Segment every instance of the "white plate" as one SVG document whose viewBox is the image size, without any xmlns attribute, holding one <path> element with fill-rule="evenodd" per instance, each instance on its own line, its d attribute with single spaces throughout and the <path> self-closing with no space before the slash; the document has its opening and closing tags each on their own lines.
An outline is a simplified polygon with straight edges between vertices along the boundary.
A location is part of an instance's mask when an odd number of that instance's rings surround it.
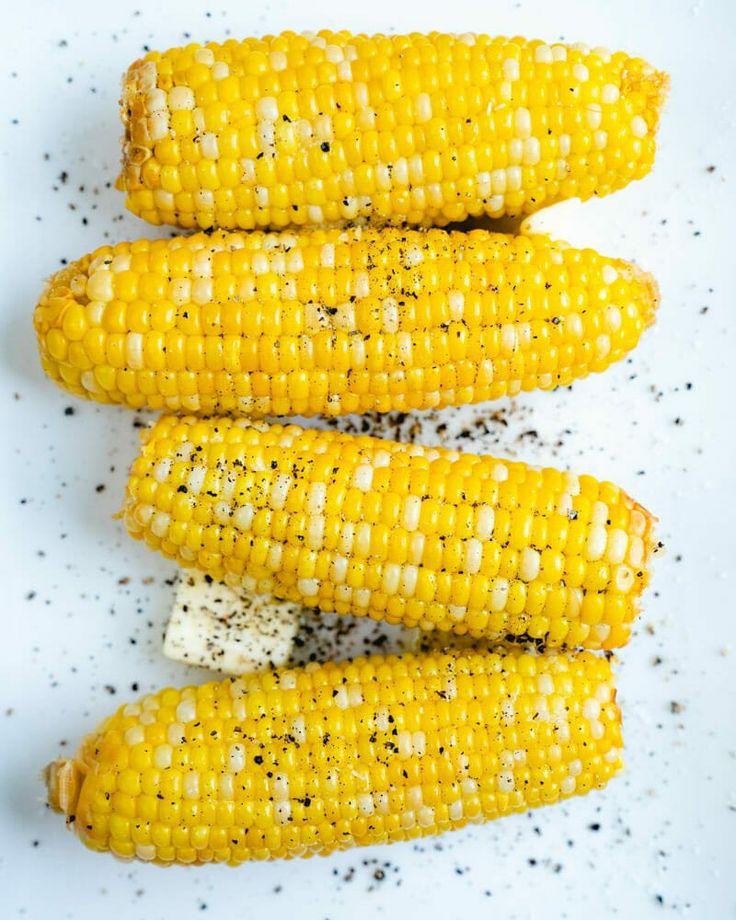
<svg viewBox="0 0 736 920">
<path fill-rule="evenodd" d="M 428 917 L 689 917 L 726 918 L 736 909 L 733 869 L 736 663 L 733 569 L 735 541 L 733 398 L 733 231 L 736 131 L 733 3 L 722 2 L 558 2 L 401 4 L 378 0 L 343 13 L 325 0 L 206 6 L 187 0 L 146 3 L 69 1 L 13 4 L 4 15 L 10 34 L 2 67 L 3 281 L 1 328 L 4 600 L 0 724 L 0 885 L 3 917 L 167 918 L 221 917 L 322 918 L 421 915 Z M 635 259 L 658 276 L 664 295 L 658 323 L 629 361 L 568 391 L 499 403 L 508 426 L 498 423 L 474 446 L 614 478 L 659 515 L 669 555 L 658 561 L 645 613 L 619 668 L 627 747 L 627 771 L 606 793 L 422 843 L 349 852 L 332 858 L 240 868 L 170 869 L 124 864 L 87 852 L 44 807 L 38 770 L 124 699 L 166 683 L 199 680 L 203 675 L 168 662 L 160 654 L 162 628 L 171 601 L 174 567 L 130 541 L 114 519 L 137 438 L 133 413 L 74 401 L 50 385 L 39 371 L 30 317 L 43 278 L 61 263 L 103 243 L 153 233 L 124 211 L 120 195 L 110 188 L 119 157 L 117 107 L 120 73 L 146 46 L 167 47 L 193 37 L 218 38 L 321 25 L 367 30 L 471 30 L 563 38 L 634 50 L 672 73 L 672 91 L 662 127 L 659 159 L 651 177 L 604 201 L 559 206 L 534 221 L 574 243 Z M 461 427 L 474 410 L 447 412 L 452 428 Z"/>
</svg>

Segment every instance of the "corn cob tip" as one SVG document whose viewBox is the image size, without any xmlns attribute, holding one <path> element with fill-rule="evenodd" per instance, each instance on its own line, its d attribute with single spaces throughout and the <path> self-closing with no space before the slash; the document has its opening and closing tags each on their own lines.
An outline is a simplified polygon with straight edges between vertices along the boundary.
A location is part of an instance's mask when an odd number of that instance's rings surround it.
<svg viewBox="0 0 736 920">
<path fill-rule="evenodd" d="M 47 802 L 50 808 L 56 812 L 64 814 L 68 819 L 72 819 L 76 810 L 83 779 L 84 771 L 81 764 L 76 760 L 60 758 L 46 766 L 43 772 L 43 777 L 47 791 Z"/>
<path fill-rule="evenodd" d="M 660 288 L 658 283 L 653 275 L 632 264 L 625 264 L 625 270 L 628 274 L 628 279 L 633 283 L 640 285 L 644 293 L 642 308 L 642 316 L 644 323 L 644 328 L 649 328 L 654 324 L 661 297 Z M 643 509 L 649 517 L 649 512 Z"/>
</svg>

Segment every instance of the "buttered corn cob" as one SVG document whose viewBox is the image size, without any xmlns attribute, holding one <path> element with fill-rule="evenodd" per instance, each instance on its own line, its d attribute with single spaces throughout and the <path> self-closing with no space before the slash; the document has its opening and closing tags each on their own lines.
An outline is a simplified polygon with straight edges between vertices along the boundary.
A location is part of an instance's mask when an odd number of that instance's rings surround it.
<svg viewBox="0 0 736 920">
<path fill-rule="evenodd" d="M 171 688 L 121 708 L 88 737 L 74 759 L 58 761 L 47 768 L 48 802 L 64 814 L 84 843 L 92 849 L 164 864 L 221 862 L 237 865 L 247 860 L 324 854 L 353 846 L 400 841 L 434 834 L 602 788 L 621 768 L 620 718 L 609 662 L 590 653 L 533 655 L 516 650 L 501 653 L 472 651 L 368 658 L 253 675 L 178 691 Z"/>
<path fill-rule="evenodd" d="M 655 155 L 655 134 L 668 78 L 639 58 L 587 46 L 472 35 L 368 36 L 326 32 L 302 35 L 288 32 L 275 36 L 153 52 L 133 64 L 124 79 L 121 113 L 125 128 L 123 167 L 118 183 L 129 209 L 149 222 L 207 229 L 343 223 L 366 217 L 379 222 L 441 225 L 476 215 L 518 215 L 565 198 L 605 195 L 648 173 Z"/>
<path fill-rule="evenodd" d="M 156 422 L 131 470 L 123 514 L 129 533 L 184 565 L 198 567 L 216 578 L 328 611 L 365 616 L 411 627 L 446 630 L 499 640 L 509 636 L 524 636 L 553 645 L 617 648 L 628 640 L 653 549 L 652 517 L 616 485 L 582 476 L 443 449 L 402 444 L 369 437 L 220 418 L 201 420 L 168 416 Z"/>
<path fill-rule="evenodd" d="M 35 323 L 43 365 L 50 377 L 76 395 L 132 406 L 211 414 L 306 415 L 425 408 L 481 401 L 525 390 L 566 385 L 621 358 L 636 344 L 644 328 L 652 322 L 658 297 L 653 279 L 630 264 L 538 236 L 516 237 L 480 230 L 460 232 L 356 228 L 263 234 L 218 232 L 152 242 L 146 240 L 103 247 L 52 276 L 35 311 Z"/>
</svg>

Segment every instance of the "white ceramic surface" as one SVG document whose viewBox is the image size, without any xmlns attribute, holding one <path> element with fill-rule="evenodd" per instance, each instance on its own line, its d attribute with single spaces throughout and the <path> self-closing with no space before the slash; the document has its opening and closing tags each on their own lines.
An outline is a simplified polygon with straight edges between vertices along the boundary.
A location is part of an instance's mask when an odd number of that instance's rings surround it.
<svg viewBox="0 0 736 920">
<path fill-rule="evenodd" d="M 735 336 L 732 253 L 736 139 L 734 5 L 728 0 L 587 2 L 404 3 L 376 0 L 352 10 L 322 0 L 203 5 L 192 0 L 100 3 L 71 0 L 14 4 L 4 9 L 0 144 L 3 196 L 0 368 L 3 603 L 0 696 L 0 916 L 11 918 L 260 918 L 424 917 L 583 918 L 685 916 L 718 920 L 736 915 L 733 844 L 736 827 L 736 650 L 732 580 L 736 525 L 732 377 Z M 424 843 L 350 852 L 332 858 L 240 868 L 169 869 L 124 864 L 86 852 L 43 805 L 38 770 L 122 700 L 165 683 L 204 679 L 204 674 L 165 661 L 160 654 L 162 627 L 171 601 L 174 567 L 130 541 L 114 518 L 137 439 L 133 413 L 74 401 L 48 383 L 39 371 L 30 315 L 45 274 L 102 242 L 154 233 L 123 210 L 121 196 L 110 188 L 118 162 L 117 102 L 120 72 L 147 47 L 167 47 L 192 38 L 216 38 L 323 26 L 366 30 L 471 30 L 585 41 L 638 52 L 673 75 L 672 91 L 662 125 L 659 159 L 651 176 L 606 200 L 558 206 L 533 222 L 570 241 L 635 259 L 658 276 L 664 296 L 658 322 L 629 361 L 566 392 L 528 396 L 483 410 L 504 413 L 473 446 L 615 478 L 658 514 L 669 554 L 659 561 L 634 642 L 620 653 L 620 692 L 625 714 L 627 770 L 605 793 Z M 449 444 L 469 413 L 449 411 Z M 429 419 L 425 439 L 439 439 Z"/>
</svg>

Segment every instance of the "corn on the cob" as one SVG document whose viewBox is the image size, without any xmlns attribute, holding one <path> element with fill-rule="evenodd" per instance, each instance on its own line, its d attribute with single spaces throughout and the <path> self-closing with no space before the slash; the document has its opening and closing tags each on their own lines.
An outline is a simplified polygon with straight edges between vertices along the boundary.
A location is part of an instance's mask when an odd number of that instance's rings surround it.
<svg viewBox="0 0 736 920">
<path fill-rule="evenodd" d="M 328 611 L 483 637 L 527 636 L 549 644 L 609 648 L 626 644 L 647 578 L 654 519 L 616 485 L 582 476 L 443 449 L 412 446 L 369 437 L 244 421 L 167 416 L 157 421 L 131 470 L 123 515 L 130 534 L 184 565 L 197 567 L 220 579 Z"/>
<path fill-rule="evenodd" d="M 586 46 L 472 35 L 369 36 L 327 31 L 314 35 L 283 35 L 152 52 L 132 65 L 124 79 L 121 113 L 125 128 L 123 167 L 118 183 L 129 209 L 149 222 L 207 229 L 343 223 L 366 217 L 378 222 L 440 225 L 483 214 L 493 216 L 525 214 L 563 198 L 603 196 L 646 174 L 653 164 L 656 128 L 668 78 L 641 59 Z"/>
<path fill-rule="evenodd" d="M 87 738 L 75 759 L 54 762 L 47 770 L 49 804 L 65 814 L 84 843 L 92 849 L 160 863 L 241 863 L 247 860 L 324 854 L 353 846 L 400 841 L 434 834 L 602 788 L 621 768 L 620 716 L 609 662 L 590 653 L 536 655 L 516 650 L 501 653 L 471 651 L 368 658 L 254 675 L 177 691 L 171 688 L 120 709 Z"/>
<path fill-rule="evenodd" d="M 51 278 L 36 310 L 35 321 L 43 365 L 51 378 L 74 394 L 131 406 L 210 414 L 309 415 L 424 408 L 481 401 L 538 387 L 547 389 L 602 370 L 631 350 L 654 315 L 658 295 L 652 278 L 630 264 L 538 236 L 516 237 L 479 230 L 463 232 L 353 229 L 274 234 L 222 232 L 152 242 L 145 240 L 102 247 Z"/>
</svg>

